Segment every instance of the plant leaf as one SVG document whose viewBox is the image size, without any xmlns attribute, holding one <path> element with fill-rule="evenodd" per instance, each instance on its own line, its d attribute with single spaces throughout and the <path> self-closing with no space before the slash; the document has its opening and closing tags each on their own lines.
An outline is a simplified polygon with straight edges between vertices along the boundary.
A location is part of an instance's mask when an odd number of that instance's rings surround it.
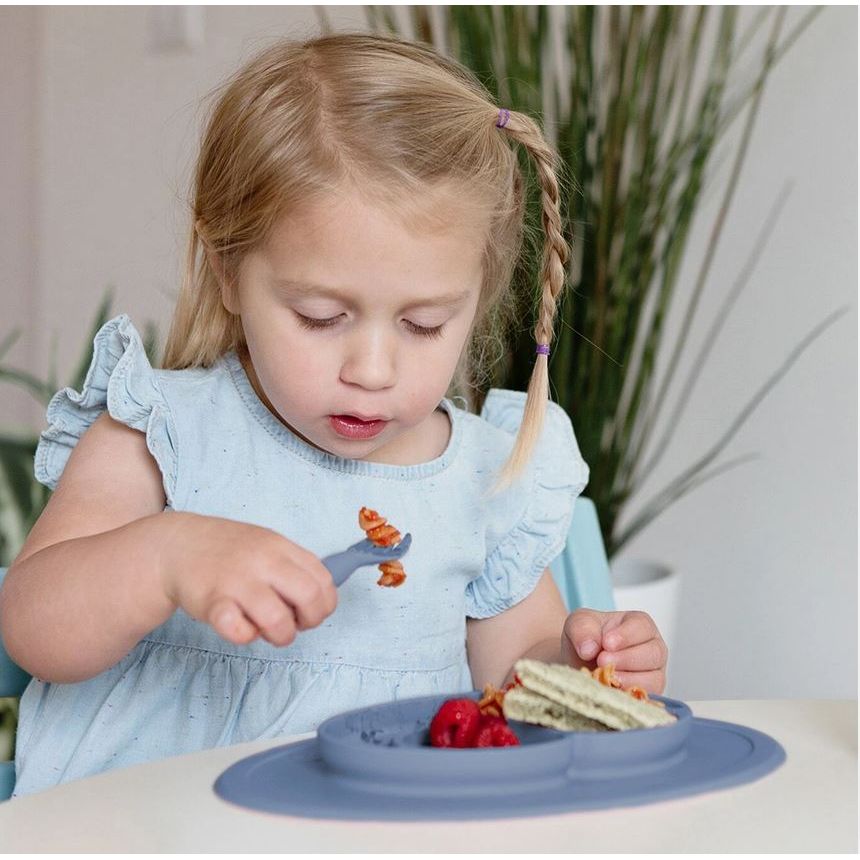
<svg viewBox="0 0 860 860">
<path fill-rule="evenodd" d="M 713 478 L 750 460 L 759 458 L 760 454 L 747 454 L 726 462 L 709 470 L 705 470 L 692 474 L 685 480 L 680 480 L 669 485 L 657 496 L 653 498 L 634 520 L 620 532 L 613 547 L 613 553 L 619 552 L 621 548 L 675 502 L 684 497 L 690 492 Z"/>
<path fill-rule="evenodd" d="M 32 469 L 32 463 L 38 439 L 24 439 L 0 436 L 0 464 L 6 474 L 10 489 L 15 497 L 16 503 L 26 519 L 31 513 L 32 499 L 31 489 L 33 480 Z"/>
<path fill-rule="evenodd" d="M 736 434 L 768 394 L 785 375 L 792 366 L 815 340 L 850 309 L 846 306 L 833 311 L 811 329 L 791 351 L 789 355 L 755 392 L 716 443 L 703 455 L 683 471 L 644 505 L 644 509 L 651 512 L 648 521 L 665 509 L 662 500 L 674 498 L 674 493 L 704 469 L 717 457 Z M 611 544 L 615 553 L 630 536 L 630 526 Z"/>
<path fill-rule="evenodd" d="M 93 342 L 98 331 L 109 318 L 111 308 L 113 300 L 113 290 L 108 288 L 99 305 L 93 322 L 91 326 L 86 346 L 79 361 L 77 369 L 73 374 L 71 386 L 77 391 L 82 390 L 93 356 Z"/>
<path fill-rule="evenodd" d="M 0 358 L 2 358 L 5 354 L 14 344 L 20 336 L 21 332 L 20 328 L 16 328 L 11 331 L 0 344 Z"/>
<path fill-rule="evenodd" d="M 28 372 L 12 368 L 8 368 L 0 367 L 0 381 L 5 381 L 19 385 L 30 391 L 33 396 L 41 402 L 47 403 L 54 391 L 48 388 L 46 384 Z"/>
<path fill-rule="evenodd" d="M 760 233 L 753 242 L 751 254 L 742 268 L 741 273 L 719 308 L 704 339 L 700 350 L 691 364 L 691 369 L 674 408 L 666 422 L 666 430 L 648 462 L 637 472 L 632 472 L 628 483 L 641 485 L 646 479 L 667 449 L 701 372 L 706 363 L 715 342 L 737 299 L 748 283 L 751 275 L 766 246 L 790 190 L 790 182 L 783 189 L 767 218 Z"/>
</svg>

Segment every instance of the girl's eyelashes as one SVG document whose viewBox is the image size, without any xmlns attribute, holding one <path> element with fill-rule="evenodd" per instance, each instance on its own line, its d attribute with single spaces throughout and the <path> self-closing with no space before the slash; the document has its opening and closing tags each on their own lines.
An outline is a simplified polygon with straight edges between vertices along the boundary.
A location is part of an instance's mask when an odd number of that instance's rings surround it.
<svg viewBox="0 0 860 860">
<path fill-rule="evenodd" d="M 305 328 L 313 330 L 318 330 L 328 328 L 336 324 L 343 314 L 327 318 L 315 318 L 306 316 L 295 311 L 295 314 L 300 325 Z M 403 320 L 404 324 L 408 331 L 420 337 L 435 338 L 441 337 L 444 324 L 430 327 L 419 325 L 408 320 Z"/>
<path fill-rule="evenodd" d="M 295 311 L 298 321 L 302 327 L 316 330 L 330 327 L 336 324 L 341 315 L 337 315 L 329 318 L 316 318 L 308 317 Z"/>
<path fill-rule="evenodd" d="M 407 329 L 414 334 L 422 337 L 435 338 L 441 337 L 443 326 L 443 324 L 431 327 L 421 326 L 408 320 L 404 320 Z"/>
</svg>

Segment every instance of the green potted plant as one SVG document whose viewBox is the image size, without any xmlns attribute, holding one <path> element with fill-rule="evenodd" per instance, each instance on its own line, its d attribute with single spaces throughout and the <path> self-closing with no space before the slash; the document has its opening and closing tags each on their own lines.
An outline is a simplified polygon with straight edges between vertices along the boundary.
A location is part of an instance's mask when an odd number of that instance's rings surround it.
<svg viewBox="0 0 860 860">
<path fill-rule="evenodd" d="M 716 462 L 750 414 L 812 341 L 844 311 L 834 312 L 813 328 L 732 419 L 721 436 L 692 463 L 650 499 L 630 510 L 631 500 L 666 450 L 722 324 L 745 285 L 785 199 L 782 193 L 731 290 L 727 291 L 674 405 L 668 402 L 668 391 L 689 348 L 689 335 L 733 198 L 768 75 L 821 9 L 809 11 L 788 33 L 783 33 L 786 7 L 762 7 L 742 33 L 738 31 L 738 7 L 620 6 L 410 6 L 405 20 L 388 6 L 365 6 L 370 29 L 423 40 L 472 69 L 499 104 L 542 118 L 546 136 L 557 149 L 566 172 L 561 181 L 564 234 L 572 246 L 569 295 L 560 310 L 550 369 L 552 392 L 573 420 L 581 450 L 592 471 L 587 494 L 595 503 L 609 560 L 668 507 L 706 481 L 750 458 L 742 457 Z M 679 303 L 678 278 L 693 220 L 709 181 L 708 169 L 731 126 L 744 116 L 709 242 L 685 306 L 680 336 L 670 343 L 664 324 L 671 308 Z M 530 326 L 525 325 L 492 384 L 525 389 L 535 350 Z M 520 294 L 532 296 L 539 269 L 541 247 L 529 247 L 517 275 Z M 767 34 L 757 72 L 749 80 L 735 81 L 733 74 L 757 37 Z M 540 235 L 539 190 L 532 184 L 527 216 L 531 235 Z M 666 369 L 658 378 L 657 357 L 661 351 L 671 353 Z M 666 432 L 655 438 L 656 420 L 669 413 Z M 624 609 L 624 590 L 616 582 L 616 602 Z M 330 27 L 322 7 L 317 7 L 324 30 Z M 524 174 L 531 174 L 527 157 L 520 153 Z M 635 606 L 651 610 L 637 592 Z M 661 622 L 661 629 L 672 627 L 671 617 Z"/>
</svg>

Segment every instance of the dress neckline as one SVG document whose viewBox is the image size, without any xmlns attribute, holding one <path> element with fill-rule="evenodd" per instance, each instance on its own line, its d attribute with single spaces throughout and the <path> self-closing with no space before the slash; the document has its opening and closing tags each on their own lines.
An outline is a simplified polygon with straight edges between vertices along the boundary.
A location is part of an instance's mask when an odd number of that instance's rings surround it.
<svg viewBox="0 0 860 860">
<path fill-rule="evenodd" d="M 223 356 L 223 360 L 241 398 L 251 413 L 267 432 L 281 444 L 303 459 L 330 470 L 349 474 L 374 476 L 397 479 L 413 479 L 434 475 L 448 467 L 456 455 L 462 437 L 462 422 L 457 409 L 450 399 L 443 398 L 439 405 L 448 415 L 451 428 L 448 442 L 443 452 L 432 460 L 408 465 L 390 464 L 346 458 L 316 448 L 298 436 L 277 418 L 262 401 L 253 386 L 237 354 L 234 349 Z"/>
</svg>

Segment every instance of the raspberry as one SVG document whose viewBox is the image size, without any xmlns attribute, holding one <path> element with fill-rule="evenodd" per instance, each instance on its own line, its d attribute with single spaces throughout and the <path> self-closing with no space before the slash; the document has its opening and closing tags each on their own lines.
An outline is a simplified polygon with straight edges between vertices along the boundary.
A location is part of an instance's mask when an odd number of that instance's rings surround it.
<svg viewBox="0 0 860 860">
<path fill-rule="evenodd" d="M 480 748 L 520 745 L 518 738 L 503 717 L 487 716 L 482 717 L 474 746 Z"/>
<path fill-rule="evenodd" d="M 496 724 L 492 728 L 493 746 L 499 747 L 508 746 L 520 745 L 519 739 L 507 723 L 503 721 L 501 725 Z"/>
<path fill-rule="evenodd" d="M 470 699 L 449 699 L 442 704 L 430 723 L 430 737 L 431 745 L 437 747 L 462 748 L 471 747 L 478 732 L 481 716 L 477 703 Z"/>
<path fill-rule="evenodd" d="M 480 726 L 474 742 L 474 746 L 480 748 L 495 746 L 494 739 L 494 731 L 497 726 L 505 724 L 504 718 L 492 716 L 484 716 L 481 720 Z"/>
</svg>

